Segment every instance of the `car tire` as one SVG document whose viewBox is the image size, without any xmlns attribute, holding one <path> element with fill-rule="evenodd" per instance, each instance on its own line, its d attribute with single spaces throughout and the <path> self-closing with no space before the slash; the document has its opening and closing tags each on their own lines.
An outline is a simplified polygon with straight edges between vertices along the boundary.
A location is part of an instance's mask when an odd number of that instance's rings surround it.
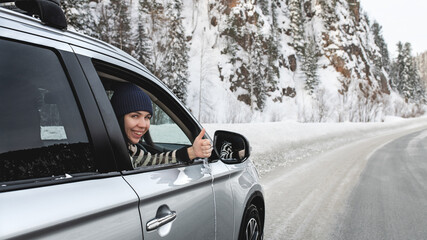
<svg viewBox="0 0 427 240">
<path fill-rule="evenodd" d="M 263 228 L 261 220 L 258 209 L 253 203 L 246 208 L 240 229 L 239 238 L 239 240 L 262 240 L 263 238 Z"/>
</svg>

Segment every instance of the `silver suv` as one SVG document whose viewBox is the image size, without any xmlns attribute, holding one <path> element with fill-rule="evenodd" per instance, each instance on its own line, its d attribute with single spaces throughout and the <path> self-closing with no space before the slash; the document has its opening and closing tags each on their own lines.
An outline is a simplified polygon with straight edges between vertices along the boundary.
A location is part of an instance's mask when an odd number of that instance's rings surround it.
<svg viewBox="0 0 427 240">
<path fill-rule="evenodd" d="M 202 127 L 169 89 L 136 60 L 115 47 L 80 34 L 66 31 L 66 20 L 56 0 L 20 0 L 13 4 L 0 0 L 0 99 L 0 239 L 193 239 L 197 240 L 216 239 L 262 239 L 265 209 L 262 189 L 253 163 L 248 159 L 250 147 L 246 139 L 237 133 L 217 131 L 213 139 L 214 152 L 209 159 L 197 159 L 192 163 L 176 163 L 133 168 L 129 156 L 124 139 L 110 102 L 114 84 L 121 82 L 131 82 L 143 88 L 149 95 L 153 103 L 154 113 L 150 130 L 141 143 L 152 153 L 168 151 L 191 145 Z"/>
</svg>

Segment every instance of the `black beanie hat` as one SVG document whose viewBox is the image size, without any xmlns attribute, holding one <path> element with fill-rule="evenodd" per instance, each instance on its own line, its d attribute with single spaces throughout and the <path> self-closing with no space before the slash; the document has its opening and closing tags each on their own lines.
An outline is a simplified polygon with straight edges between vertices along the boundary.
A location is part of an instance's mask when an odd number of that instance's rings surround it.
<svg viewBox="0 0 427 240">
<path fill-rule="evenodd" d="M 117 117 L 120 117 L 126 114 L 133 112 L 140 111 L 144 111 L 148 112 L 153 115 L 152 105 L 151 101 L 149 97 L 142 89 L 135 85 L 130 83 L 121 83 L 116 87 L 113 95 L 111 99 L 111 103 Z"/>
</svg>

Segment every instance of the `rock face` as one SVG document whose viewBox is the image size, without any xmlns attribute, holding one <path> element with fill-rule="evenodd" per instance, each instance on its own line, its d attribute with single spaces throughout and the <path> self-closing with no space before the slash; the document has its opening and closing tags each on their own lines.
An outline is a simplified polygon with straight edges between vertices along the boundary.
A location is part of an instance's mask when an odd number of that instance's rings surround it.
<svg viewBox="0 0 427 240">
<path fill-rule="evenodd" d="M 379 23 L 372 22 L 364 12 L 359 0 L 234 0 L 186 1 L 182 0 L 122 1 L 90 1 L 90 8 L 74 5 L 65 12 L 71 15 L 80 12 L 75 16 L 67 16 L 71 19 L 81 18 L 79 22 L 69 22 L 70 26 L 104 40 L 112 36 L 118 36 L 108 41 L 133 55 L 158 77 L 176 92 L 181 92 L 186 106 L 203 122 L 240 122 L 298 120 L 303 122 L 312 121 L 382 121 L 389 115 L 406 117 L 419 115 L 423 106 L 415 102 L 408 102 L 398 91 L 392 66 Z M 104 9 L 128 9 L 121 4 L 127 4 L 132 13 L 112 20 L 114 26 L 129 25 L 130 30 L 119 33 L 129 33 L 128 37 L 118 34 L 102 14 Z M 421 76 L 426 82 L 427 74 L 427 55 L 417 56 Z M 83 16 L 93 16 L 92 20 L 83 21 Z M 90 28 L 80 30 L 77 26 L 85 26 Z M 126 49 L 117 43 L 125 43 Z M 166 27 L 173 23 L 175 27 Z M 89 23 L 93 22 L 93 29 Z"/>
</svg>

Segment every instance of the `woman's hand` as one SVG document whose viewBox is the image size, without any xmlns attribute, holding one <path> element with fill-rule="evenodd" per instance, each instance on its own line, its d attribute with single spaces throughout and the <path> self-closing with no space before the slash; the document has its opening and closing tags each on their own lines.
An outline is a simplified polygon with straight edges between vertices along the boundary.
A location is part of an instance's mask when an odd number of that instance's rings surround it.
<svg viewBox="0 0 427 240">
<path fill-rule="evenodd" d="M 192 147 L 187 148 L 189 159 L 192 160 L 197 157 L 202 158 L 208 158 L 211 156 L 212 148 L 211 143 L 209 139 L 202 139 L 205 134 L 205 129 L 202 129 L 202 130 L 193 143 Z"/>
</svg>

